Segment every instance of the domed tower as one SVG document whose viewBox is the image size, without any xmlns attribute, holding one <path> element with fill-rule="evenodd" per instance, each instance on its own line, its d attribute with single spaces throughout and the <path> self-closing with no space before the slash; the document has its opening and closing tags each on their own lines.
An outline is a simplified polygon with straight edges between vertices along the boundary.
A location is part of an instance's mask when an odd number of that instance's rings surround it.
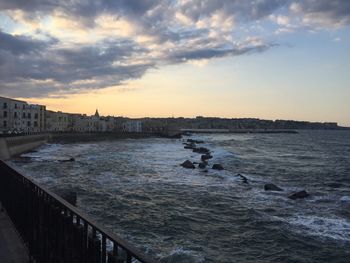
<svg viewBox="0 0 350 263">
<path fill-rule="evenodd" d="M 96 111 L 94 115 L 94 116 L 98 118 L 99 116 L 98 109 L 96 109 Z"/>
</svg>

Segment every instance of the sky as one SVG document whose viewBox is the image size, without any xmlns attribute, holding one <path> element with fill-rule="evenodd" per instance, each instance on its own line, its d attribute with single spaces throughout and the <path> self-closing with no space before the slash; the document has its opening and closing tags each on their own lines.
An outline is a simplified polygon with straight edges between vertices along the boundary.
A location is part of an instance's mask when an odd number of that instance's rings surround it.
<svg viewBox="0 0 350 263">
<path fill-rule="evenodd" d="M 46 105 L 48 109 L 68 112 L 93 114 L 97 107 L 101 115 L 137 117 L 179 117 L 210 116 L 234 118 L 251 117 L 267 119 L 289 119 L 328 122 L 337 122 L 341 125 L 350 126 L 350 0 L 188 0 L 39 0 L 0 0 L 0 95 Z"/>
</svg>

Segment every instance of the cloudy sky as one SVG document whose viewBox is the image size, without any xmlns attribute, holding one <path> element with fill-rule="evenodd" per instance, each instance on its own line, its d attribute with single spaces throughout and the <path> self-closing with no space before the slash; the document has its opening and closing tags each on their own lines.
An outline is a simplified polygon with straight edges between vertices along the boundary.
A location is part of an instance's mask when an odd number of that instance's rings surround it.
<svg viewBox="0 0 350 263">
<path fill-rule="evenodd" d="M 50 109 L 72 112 L 93 113 L 97 107 L 103 115 L 120 115 L 133 117 L 150 116 L 204 116 L 277 118 L 318 121 L 336 121 L 343 125 L 350 125 L 350 1 L 345 0 L 182 0 L 15 0 L 0 0 L 0 95 L 24 99 L 34 103 L 46 104 Z"/>
</svg>

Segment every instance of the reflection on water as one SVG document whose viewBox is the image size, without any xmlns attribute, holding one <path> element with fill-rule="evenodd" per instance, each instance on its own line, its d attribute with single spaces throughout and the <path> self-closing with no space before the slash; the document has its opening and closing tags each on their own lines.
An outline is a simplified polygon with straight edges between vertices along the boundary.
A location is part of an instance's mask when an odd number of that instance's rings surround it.
<svg viewBox="0 0 350 263">
<path fill-rule="evenodd" d="M 79 144 L 45 145 L 35 152 L 24 155 L 31 160 L 14 160 L 15 165 L 39 182 L 52 189 L 72 189 L 78 193 L 78 206 L 94 218 L 144 251 L 167 262 L 350 262 L 350 153 L 350 133 L 339 131 L 312 131 L 295 134 L 244 134 L 222 135 L 214 134 L 193 136 L 205 141 L 204 146 L 210 148 L 214 157 L 209 163 L 220 163 L 225 167 L 224 171 L 209 170 L 205 173 L 199 169 L 187 170 L 178 165 L 187 159 L 198 162 L 201 156 L 183 148 L 182 140 L 154 139 L 125 140 Z M 290 192 L 306 189 L 311 195 L 308 199 L 294 201 L 287 198 Z M 284 192 L 266 192 L 262 189 L 265 183 L 273 183 L 283 188 Z M 249 184 L 243 184 L 238 172 L 248 178 Z M 73 156 L 76 162 L 60 162 Z"/>
</svg>

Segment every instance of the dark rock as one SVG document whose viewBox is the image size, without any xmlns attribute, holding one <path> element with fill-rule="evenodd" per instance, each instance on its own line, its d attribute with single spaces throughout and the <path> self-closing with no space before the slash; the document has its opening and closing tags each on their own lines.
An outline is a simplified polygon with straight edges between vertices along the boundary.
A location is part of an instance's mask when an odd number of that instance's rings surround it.
<svg viewBox="0 0 350 263">
<path fill-rule="evenodd" d="M 190 143 L 195 143 L 199 144 L 204 143 L 204 142 L 205 141 L 201 140 L 187 139 L 187 142 Z"/>
<path fill-rule="evenodd" d="M 201 156 L 201 160 L 203 161 L 213 158 L 213 156 L 209 154 L 206 154 Z"/>
<path fill-rule="evenodd" d="M 270 183 L 264 185 L 264 190 L 267 191 L 282 191 L 284 190 L 274 184 Z"/>
<path fill-rule="evenodd" d="M 201 162 L 200 164 L 199 162 L 198 168 L 205 169 L 207 165 L 207 163 L 205 162 Z"/>
<path fill-rule="evenodd" d="M 237 175 L 240 176 L 243 182 L 244 183 L 248 184 L 248 179 L 244 176 L 240 174 Z"/>
<path fill-rule="evenodd" d="M 208 149 L 204 147 L 200 147 L 198 148 L 194 148 L 193 151 L 194 152 L 202 154 L 209 154 L 210 153 L 209 149 Z"/>
<path fill-rule="evenodd" d="M 75 160 L 75 158 L 71 157 L 69 159 L 61 160 L 58 161 L 62 162 L 74 162 Z"/>
<path fill-rule="evenodd" d="M 224 170 L 223 166 L 220 164 L 213 164 L 212 169 L 219 170 Z"/>
<path fill-rule="evenodd" d="M 183 147 L 186 149 L 192 149 L 192 150 L 196 148 L 195 144 L 187 144 Z"/>
<path fill-rule="evenodd" d="M 303 198 L 305 198 L 309 196 L 309 192 L 308 194 L 305 190 L 303 190 L 298 192 L 291 194 L 293 195 L 291 195 L 287 197 L 294 200 L 298 199 Z"/>
<path fill-rule="evenodd" d="M 185 143 L 185 144 L 184 148 L 187 149 L 195 149 L 196 147 L 195 143 L 191 143 L 193 142 L 189 143 Z"/>
<path fill-rule="evenodd" d="M 191 161 L 187 160 L 180 165 L 183 167 L 189 169 L 194 169 L 195 167 L 193 163 Z"/>
</svg>

